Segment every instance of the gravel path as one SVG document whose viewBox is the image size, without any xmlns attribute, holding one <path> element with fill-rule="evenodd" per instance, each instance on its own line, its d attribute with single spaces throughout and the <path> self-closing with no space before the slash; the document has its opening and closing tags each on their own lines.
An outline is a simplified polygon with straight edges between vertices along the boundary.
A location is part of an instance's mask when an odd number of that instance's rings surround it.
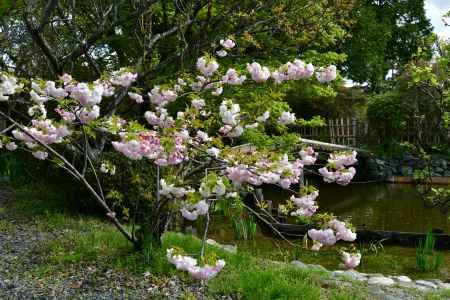
<svg viewBox="0 0 450 300">
<path fill-rule="evenodd" d="M 181 299 L 188 295 L 197 299 L 211 299 L 204 296 L 206 292 L 204 287 L 197 285 L 188 286 L 177 277 L 156 280 L 137 275 L 109 269 L 99 269 L 95 266 L 70 265 L 64 270 L 48 276 L 40 249 L 48 242 L 62 237 L 63 234 L 71 234 L 66 231 L 56 230 L 45 232 L 39 230 L 38 221 L 26 219 L 18 219 L 9 213 L 6 208 L 9 201 L 13 201 L 15 195 L 11 190 L 0 190 L 0 299 L 109 299 Z"/>
</svg>

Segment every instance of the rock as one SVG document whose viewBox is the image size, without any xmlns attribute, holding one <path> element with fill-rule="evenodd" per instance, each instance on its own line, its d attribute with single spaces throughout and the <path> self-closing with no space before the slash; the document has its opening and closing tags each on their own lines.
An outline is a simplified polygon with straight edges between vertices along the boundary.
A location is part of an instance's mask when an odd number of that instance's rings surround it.
<svg viewBox="0 0 450 300">
<path fill-rule="evenodd" d="M 418 285 L 427 287 L 435 289 L 437 288 L 437 285 L 429 281 L 423 280 L 417 280 L 414 282 Z"/>
<path fill-rule="evenodd" d="M 364 281 L 367 280 L 366 276 L 365 276 L 357 271 L 355 270 L 348 270 L 344 272 L 343 273 L 342 275 L 349 277 L 354 280 Z"/>
<path fill-rule="evenodd" d="M 444 169 L 439 167 L 437 167 L 433 170 L 433 174 L 434 173 L 441 175 L 444 171 Z"/>
<path fill-rule="evenodd" d="M 401 173 L 403 176 L 407 176 L 409 177 L 413 175 L 413 168 L 408 166 L 403 166 L 401 169 Z"/>
<path fill-rule="evenodd" d="M 389 286 L 394 284 L 394 280 L 393 279 L 382 276 L 378 277 L 370 277 L 368 281 L 368 284 L 382 285 Z"/>
<path fill-rule="evenodd" d="M 412 281 L 409 277 L 405 276 L 401 275 L 403 276 L 394 276 L 391 278 L 398 280 L 396 281 L 407 283 L 412 282 Z"/>
<path fill-rule="evenodd" d="M 443 281 L 438 279 L 429 279 L 431 280 L 426 280 L 431 282 L 438 286 L 443 283 Z"/>
<path fill-rule="evenodd" d="M 291 264 L 300 269 L 307 269 L 308 267 L 309 266 L 304 263 L 300 261 L 296 260 L 295 260 L 291 262 Z"/>
<path fill-rule="evenodd" d="M 398 286 L 405 288 L 416 288 L 416 286 L 412 281 L 410 282 L 403 282 L 399 281 L 398 284 Z"/>
<path fill-rule="evenodd" d="M 344 271 L 340 270 L 336 270 L 332 272 L 331 275 L 333 277 L 343 276 L 345 273 Z"/>
<path fill-rule="evenodd" d="M 324 267 L 320 265 L 315 264 L 311 264 L 307 266 L 311 269 L 312 269 L 325 272 L 328 272 L 328 270 Z"/>
<path fill-rule="evenodd" d="M 438 284 L 438 287 L 441 289 L 450 289 L 450 283 L 442 283 Z"/>
<path fill-rule="evenodd" d="M 235 245 L 231 245 L 223 244 L 223 245 L 219 243 L 212 239 L 207 239 L 206 243 L 213 246 L 217 247 L 225 251 L 232 253 L 237 253 L 237 246 Z"/>
<path fill-rule="evenodd" d="M 384 277 L 384 275 L 380 273 L 368 273 L 370 274 L 366 274 L 366 276 L 371 277 Z"/>
</svg>

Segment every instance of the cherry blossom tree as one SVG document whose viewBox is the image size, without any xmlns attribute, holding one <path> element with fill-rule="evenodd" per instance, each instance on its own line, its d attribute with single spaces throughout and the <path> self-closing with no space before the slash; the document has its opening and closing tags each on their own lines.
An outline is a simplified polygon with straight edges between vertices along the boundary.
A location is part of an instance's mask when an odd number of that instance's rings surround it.
<svg viewBox="0 0 450 300">
<path fill-rule="evenodd" d="M 211 208 L 226 203 L 246 209 L 262 218 L 258 212 L 246 205 L 242 198 L 244 194 L 256 195 L 256 189 L 263 185 L 274 185 L 293 192 L 283 209 L 288 215 L 311 219 L 318 210 L 316 200 L 320 192 L 311 187 L 301 187 L 299 192 L 293 189 L 301 180 L 305 166 L 312 166 L 316 161 L 317 155 L 311 147 L 297 147 L 297 151 L 281 152 L 276 149 L 240 143 L 240 137 L 248 131 L 265 132 L 267 128 L 274 127 L 287 129 L 286 125 L 297 122 L 295 115 L 276 103 L 271 107 L 263 107 L 260 113 L 244 109 L 233 98 L 234 93 L 244 90 L 252 90 L 263 84 L 276 87 L 287 81 L 304 80 L 326 84 L 336 79 L 336 66 L 316 67 L 297 58 L 273 69 L 253 61 L 244 67 L 221 68 L 216 56 L 205 55 L 197 59 L 195 72 L 152 87 L 147 94 L 132 87 L 140 76 L 131 69 L 123 68 L 92 82 L 78 82 L 68 74 L 64 74 L 56 81 L 17 78 L 12 74 L 1 72 L 0 101 L 7 105 L 13 103 L 25 107 L 30 122 L 23 122 L 2 110 L 0 116 L 11 124 L 1 137 L 0 149 L 4 144 L 7 151 L 25 150 L 36 158 L 57 165 L 80 182 L 100 205 L 109 219 L 128 240 L 139 247 L 145 241 L 123 225 L 104 195 L 100 173 L 114 177 L 118 170 L 113 162 L 100 160 L 91 154 L 89 132 L 99 133 L 118 152 L 128 159 L 156 168 L 156 191 L 149 229 L 154 241 L 158 241 L 173 217 L 181 217 L 191 221 L 206 218 L 199 261 L 178 249 L 167 249 L 167 259 L 180 270 L 186 271 L 195 278 L 205 280 L 212 278 L 225 266 L 225 262 L 204 251 L 211 215 Z M 312 250 L 334 245 L 339 240 L 351 242 L 357 238 L 352 226 L 325 213 L 317 223 L 319 228 L 308 230 L 308 236 L 314 241 Z M 356 152 L 330 154 L 327 165 L 318 171 L 325 181 L 347 185 L 355 174 L 355 169 L 349 166 L 356 162 Z M 131 103 L 144 106 L 148 109 L 140 119 L 123 118 L 104 108 L 118 100 L 128 96 Z M 84 155 L 84 164 L 77 166 L 68 159 L 66 149 L 76 149 Z M 359 264 L 358 256 L 348 253 L 342 256 L 346 267 L 353 268 Z M 221 52 L 232 52 L 236 45 L 229 37 L 220 41 Z M 172 112 L 170 107 L 184 101 L 185 108 Z M 94 175 L 91 181 L 86 175 L 87 169 Z"/>
</svg>

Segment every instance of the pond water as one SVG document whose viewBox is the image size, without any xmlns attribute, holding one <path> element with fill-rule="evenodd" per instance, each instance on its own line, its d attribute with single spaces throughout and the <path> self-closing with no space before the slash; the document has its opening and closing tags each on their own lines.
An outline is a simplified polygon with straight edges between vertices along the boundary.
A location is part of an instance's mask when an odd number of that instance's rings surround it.
<svg viewBox="0 0 450 300">
<path fill-rule="evenodd" d="M 436 208 L 426 208 L 420 196 L 413 185 L 397 184 L 354 184 L 344 187 L 333 184 L 326 184 L 322 182 L 310 182 L 319 188 L 320 194 L 318 200 L 321 210 L 331 212 L 343 219 L 348 219 L 358 228 L 365 228 L 394 231 L 425 232 L 430 228 L 439 228 L 450 234 L 450 224 L 448 216 Z M 340 269 L 339 246 L 315 252 L 304 249 L 298 252 L 296 247 L 301 247 L 302 241 L 293 241 L 298 246 L 294 247 L 282 240 L 265 236 L 259 231 L 254 240 L 246 241 L 236 240 L 232 227 L 229 220 L 218 218 L 211 225 L 210 237 L 222 243 L 236 244 L 239 249 L 250 253 L 255 256 L 268 258 L 276 260 L 289 261 L 293 259 L 298 259 L 306 263 L 320 264 L 331 270 Z M 370 244 L 363 244 L 357 243 L 356 246 L 363 255 L 362 261 L 357 271 L 372 273 L 382 273 L 388 275 L 407 275 L 413 278 L 439 278 L 447 281 L 450 277 L 450 251 L 442 251 L 444 258 L 443 263 L 438 271 L 427 273 L 419 272 L 416 267 L 416 249 L 412 247 L 406 247 L 385 245 L 374 252 Z M 274 206 L 290 197 L 284 190 L 271 189 L 265 191 L 264 195 L 266 200 L 273 200 Z"/>
<path fill-rule="evenodd" d="M 314 185 L 318 187 L 320 193 L 317 200 L 321 211 L 326 211 L 331 212 L 342 219 L 348 220 L 359 229 L 364 228 L 378 230 L 415 232 L 425 232 L 429 229 L 436 228 L 442 229 L 445 233 L 450 234 L 450 222 L 447 214 L 442 213 L 439 208 L 428 208 L 424 206 L 424 203 L 414 185 L 402 184 L 351 184 L 345 187 L 334 184 L 328 184 L 320 182 L 315 182 Z M 279 190 L 268 190 L 265 194 L 265 199 L 271 200 L 275 203 L 285 200 L 288 195 Z"/>
</svg>

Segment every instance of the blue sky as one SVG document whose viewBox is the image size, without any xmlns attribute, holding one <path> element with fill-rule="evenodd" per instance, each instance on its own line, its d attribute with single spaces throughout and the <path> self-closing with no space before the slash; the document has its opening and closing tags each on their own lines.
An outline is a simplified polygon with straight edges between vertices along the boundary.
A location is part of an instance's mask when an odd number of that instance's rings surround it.
<svg viewBox="0 0 450 300">
<path fill-rule="evenodd" d="M 450 10 L 450 0 L 425 0 L 425 8 L 427 16 L 431 21 L 434 28 L 434 32 L 441 36 L 446 38 L 450 38 L 450 26 L 444 26 L 444 23 L 442 21 L 442 15 L 443 15 Z"/>
</svg>

